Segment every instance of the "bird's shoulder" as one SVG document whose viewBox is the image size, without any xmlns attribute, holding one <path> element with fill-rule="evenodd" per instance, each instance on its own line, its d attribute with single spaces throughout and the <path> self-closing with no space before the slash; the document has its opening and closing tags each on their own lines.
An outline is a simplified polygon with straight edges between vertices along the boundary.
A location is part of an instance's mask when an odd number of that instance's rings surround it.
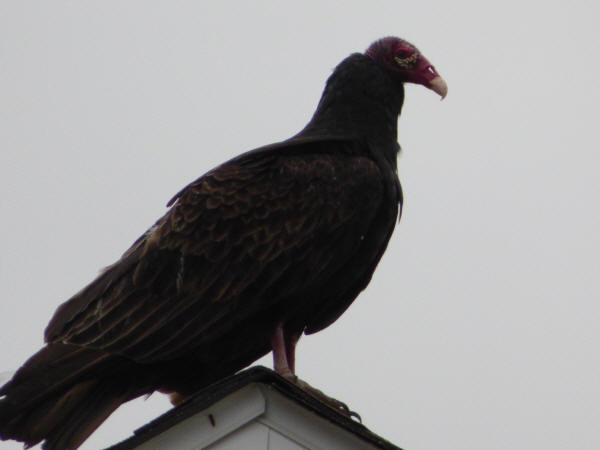
<svg viewBox="0 0 600 450">
<path fill-rule="evenodd" d="M 281 277 L 281 268 L 293 261 L 305 260 L 309 248 L 314 261 L 331 253 L 338 240 L 348 239 L 346 234 L 362 234 L 382 200 L 382 194 L 385 189 L 378 164 L 360 149 L 360 143 L 346 139 L 309 139 L 291 144 L 277 144 L 246 153 L 213 169 L 181 190 L 170 203 L 170 210 L 133 244 L 116 263 L 106 269 L 98 278 L 68 301 L 59 307 L 46 331 L 46 341 L 62 340 L 79 344 L 105 347 L 113 337 L 130 331 L 121 330 L 121 316 L 129 316 L 129 309 L 140 315 L 157 307 L 155 301 L 176 305 L 168 298 L 186 296 L 193 291 L 201 304 L 227 303 L 244 294 L 248 280 L 233 280 L 232 267 L 243 266 L 246 273 L 256 272 L 253 277 Z M 191 271 L 191 265 L 213 269 Z M 155 300 L 143 300 L 150 292 Z M 210 287 L 221 286 L 219 293 Z"/>
<path fill-rule="evenodd" d="M 265 222 L 269 222 L 272 228 L 286 228 L 284 221 L 320 212 L 322 221 L 334 223 L 346 216 L 354 215 L 358 205 L 370 205 L 378 202 L 384 188 L 382 170 L 379 164 L 365 151 L 366 145 L 355 139 L 331 138 L 327 140 L 314 138 L 276 144 L 245 153 L 213 169 L 185 187 L 169 203 L 170 211 L 154 226 L 146 242 L 166 247 L 184 247 L 194 242 L 195 246 L 205 239 L 212 241 L 219 240 L 217 235 L 232 229 L 227 223 L 238 222 L 245 233 L 251 233 L 253 227 L 263 227 Z M 199 239 L 188 240 L 193 233 Z"/>
</svg>

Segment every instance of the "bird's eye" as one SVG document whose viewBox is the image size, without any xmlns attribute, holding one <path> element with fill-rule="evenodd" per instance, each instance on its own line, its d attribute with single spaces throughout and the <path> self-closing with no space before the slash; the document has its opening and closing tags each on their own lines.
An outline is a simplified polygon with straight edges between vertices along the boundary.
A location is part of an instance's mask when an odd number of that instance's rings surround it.
<svg viewBox="0 0 600 450">
<path fill-rule="evenodd" d="M 404 59 L 410 56 L 410 52 L 408 50 L 404 49 L 400 49 L 396 51 L 396 58 L 403 59 Z"/>
<path fill-rule="evenodd" d="M 403 70 L 413 69 L 417 64 L 419 57 L 419 52 L 408 49 L 402 48 L 396 50 L 394 60 L 397 67 Z"/>
</svg>

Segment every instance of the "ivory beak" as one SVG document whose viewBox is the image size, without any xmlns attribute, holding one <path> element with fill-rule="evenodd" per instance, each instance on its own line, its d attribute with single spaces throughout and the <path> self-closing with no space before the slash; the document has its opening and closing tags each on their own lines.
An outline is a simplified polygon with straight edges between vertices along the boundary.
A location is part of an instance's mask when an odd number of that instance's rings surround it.
<svg viewBox="0 0 600 450">
<path fill-rule="evenodd" d="M 438 76 L 431 80 L 428 86 L 427 87 L 429 88 L 440 95 L 442 100 L 446 97 L 448 90 L 447 84 L 446 83 L 442 77 Z"/>
</svg>

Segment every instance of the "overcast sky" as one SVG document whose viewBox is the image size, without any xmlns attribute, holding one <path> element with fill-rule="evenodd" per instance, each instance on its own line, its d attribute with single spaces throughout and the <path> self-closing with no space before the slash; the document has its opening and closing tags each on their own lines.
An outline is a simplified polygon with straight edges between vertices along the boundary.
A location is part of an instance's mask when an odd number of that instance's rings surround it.
<svg viewBox="0 0 600 450">
<path fill-rule="evenodd" d="M 0 371 L 14 370 L 42 345 L 42 332 L 56 307 L 94 278 L 100 268 L 111 263 L 165 211 L 165 204 L 179 189 L 219 163 L 246 150 L 292 136 L 310 119 L 331 69 L 348 54 L 365 49 L 376 38 L 395 34 L 415 43 L 449 83 L 449 97 L 441 103 L 436 94 L 418 86 L 409 86 L 399 127 L 399 172 L 405 195 L 404 214 L 370 286 L 334 325 L 299 342 L 297 367 L 300 377 L 359 412 L 368 428 L 408 450 L 600 449 L 600 259 L 598 70 L 600 5 L 591 1 L 354 1 L 252 2 L 148 1 L 1 1 L 0 8 Z M 170 407 L 161 395 L 122 406 L 82 448 L 95 449 L 114 443 Z M 0 443 L 1 450 L 21 448 L 14 443 Z"/>
</svg>

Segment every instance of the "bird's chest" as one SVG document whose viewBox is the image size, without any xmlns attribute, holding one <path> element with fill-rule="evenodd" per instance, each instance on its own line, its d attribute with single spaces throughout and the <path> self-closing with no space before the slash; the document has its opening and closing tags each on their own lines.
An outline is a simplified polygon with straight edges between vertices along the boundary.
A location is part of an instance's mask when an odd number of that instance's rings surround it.
<svg viewBox="0 0 600 450">
<path fill-rule="evenodd" d="M 368 284 L 387 246 L 397 221 L 401 199 L 400 185 L 396 178 L 394 182 L 388 184 L 379 203 L 369 214 L 365 211 L 361 212 L 364 223 L 352 230 L 348 230 L 345 238 L 338 241 L 338 247 L 330 251 L 330 255 L 343 254 L 344 256 L 339 265 L 327 275 L 326 279 L 308 288 L 303 299 L 297 299 L 295 315 L 290 320 L 295 323 L 296 327 L 305 329 L 307 333 L 319 331 L 332 323 L 341 315 Z"/>
</svg>

